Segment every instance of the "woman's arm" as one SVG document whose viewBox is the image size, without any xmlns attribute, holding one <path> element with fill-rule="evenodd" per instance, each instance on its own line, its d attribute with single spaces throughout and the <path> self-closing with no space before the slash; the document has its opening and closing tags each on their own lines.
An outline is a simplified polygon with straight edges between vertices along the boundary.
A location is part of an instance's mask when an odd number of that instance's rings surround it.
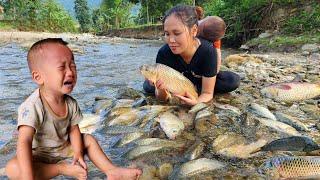
<svg viewBox="0 0 320 180">
<path fill-rule="evenodd" d="M 202 77 L 202 90 L 200 96 L 199 96 L 197 101 L 198 103 L 203 102 L 207 102 L 211 100 L 212 100 L 214 92 L 215 85 L 216 81 L 216 76 L 212 77 Z"/>
<path fill-rule="evenodd" d="M 198 103 L 203 102 L 207 102 L 211 100 L 212 100 L 213 96 L 215 83 L 216 79 L 216 76 L 212 77 L 208 77 L 210 78 L 204 77 L 202 77 L 202 91 L 199 97 L 196 99 L 189 94 L 187 93 L 184 95 L 180 95 L 174 94 L 184 102 L 181 103 L 186 104 L 192 106 L 197 104 Z"/>
<path fill-rule="evenodd" d="M 221 50 L 218 48 L 212 48 L 212 46 L 204 46 L 204 51 L 202 71 L 203 71 L 201 92 L 200 96 L 198 98 L 198 102 L 206 102 L 210 101 L 213 97 L 215 86 L 216 80 L 216 76 L 220 69 L 221 61 Z"/>
<path fill-rule="evenodd" d="M 221 49 L 216 49 L 217 53 L 217 74 L 220 70 L 221 65 L 222 61 L 222 58 Z"/>
<path fill-rule="evenodd" d="M 17 157 L 19 165 L 21 172 L 20 176 L 27 180 L 32 179 L 34 179 L 33 167 L 32 162 L 32 142 L 35 131 L 36 130 L 32 127 L 24 125 L 23 125 L 19 127 L 18 139 L 17 146 Z"/>
</svg>

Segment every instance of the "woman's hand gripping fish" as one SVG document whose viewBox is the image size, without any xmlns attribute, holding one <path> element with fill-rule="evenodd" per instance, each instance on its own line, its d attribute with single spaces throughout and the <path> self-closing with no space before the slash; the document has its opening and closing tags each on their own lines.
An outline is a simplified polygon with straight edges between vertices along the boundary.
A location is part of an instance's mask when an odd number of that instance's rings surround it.
<svg viewBox="0 0 320 180">
<path fill-rule="evenodd" d="M 192 82 L 182 74 L 179 72 L 165 65 L 161 64 L 157 64 L 153 65 L 144 65 L 140 67 L 140 71 L 143 76 L 154 84 L 159 80 L 163 81 L 164 84 L 167 89 L 167 91 L 173 94 L 180 95 L 184 96 L 187 93 L 196 99 L 198 98 L 198 94 L 196 89 Z"/>
</svg>

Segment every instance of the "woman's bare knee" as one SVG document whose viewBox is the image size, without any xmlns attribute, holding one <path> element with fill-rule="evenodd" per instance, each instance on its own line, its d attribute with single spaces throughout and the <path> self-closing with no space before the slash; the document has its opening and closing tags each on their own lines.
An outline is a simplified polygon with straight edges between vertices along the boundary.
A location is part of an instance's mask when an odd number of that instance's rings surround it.
<svg viewBox="0 0 320 180">
<path fill-rule="evenodd" d="M 19 175 L 20 173 L 18 161 L 16 157 L 15 157 L 9 161 L 6 165 L 5 172 L 6 170 L 6 174 L 9 178 L 10 179 L 19 179 Z"/>
</svg>

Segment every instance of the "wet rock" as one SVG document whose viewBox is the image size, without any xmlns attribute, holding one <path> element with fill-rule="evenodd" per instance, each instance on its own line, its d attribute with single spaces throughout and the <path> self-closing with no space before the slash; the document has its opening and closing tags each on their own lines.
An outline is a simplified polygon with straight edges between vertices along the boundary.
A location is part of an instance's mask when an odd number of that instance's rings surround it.
<svg viewBox="0 0 320 180">
<path fill-rule="evenodd" d="M 310 55 L 310 52 L 308 51 L 303 51 L 301 54 L 301 55 L 306 56 Z"/>
<path fill-rule="evenodd" d="M 173 169 L 173 165 L 169 163 L 165 163 L 160 166 L 158 172 L 159 170 L 159 176 L 161 180 L 169 179 L 168 178 L 171 173 L 172 173 Z"/>
<path fill-rule="evenodd" d="M 267 38 L 273 36 L 273 34 L 269 32 L 263 32 L 265 33 L 261 33 L 258 37 L 259 38 Z"/>
<path fill-rule="evenodd" d="M 319 50 L 319 46 L 316 44 L 306 44 L 302 46 L 301 49 L 303 51 L 313 52 L 317 52 Z"/>
<path fill-rule="evenodd" d="M 300 109 L 309 115 L 313 118 L 317 120 L 320 120 L 320 108 L 316 105 L 305 104 L 305 105 L 300 106 Z"/>
<path fill-rule="evenodd" d="M 142 171 L 143 171 L 142 175 L 139 178 L 139 180 L 151 180 L 149 179 L 156 180 L 161 178 L 157 177 L 157 171 L 156 167 L 152 166 L 145 166 L 147 167 L 143 167 Z"/>
<path fill-rule="evenodd" d="M 142 98 L 140 97 L 144 98 L 145 96 L 139 91 L 132 88 L 127 87 L 119 89 L 117 94 L 116 97 L 118 99 L 133 99 Z"/>
<path fill-rule="evenodd" d="M 224 63 L 228 66 L 226 67 L 232 68 L 236 68 L 236 67 L 241 65 L 247 62 L 253 62 L 258 64 L 262 63 L 262 60 L 254 56 L 252 56 L 248 54 L 232 54 L 234 55 L 229 55 L 229 56 L 225 58 Z"/>
<path fill-rule="evenodd" d="M 243 44 L 244 45 L 241 45 L 239 49 L 244 50 L 249 50 L 251 48 L 247 45 Z"/>
<path fill-rule="evenodd" d="M 318 62 L 319 64 L 320 58 L 320 53 L 312 53 L 310 57 L 310 61 L 311 60 L 315 62 Z"/>
</svg>

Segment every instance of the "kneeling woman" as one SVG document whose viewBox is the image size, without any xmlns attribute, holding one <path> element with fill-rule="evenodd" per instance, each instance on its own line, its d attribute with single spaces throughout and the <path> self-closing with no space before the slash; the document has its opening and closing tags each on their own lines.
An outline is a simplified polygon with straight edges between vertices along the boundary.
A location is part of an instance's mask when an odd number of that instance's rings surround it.
<svg viewBox="0 0 320 180">
<path fill-rule="evenodd" d="M 174 7 L 167 12 L 163 20 L 165 38 L 166 44 L 159 49 L 157 56 L 156 63 L 164 64 L 180 72 L 190 80 L 197 88 L 199 95 L 197 99 L 192 98 L 189 94 L 185 94 L 185 96 L 175 95 L 178 97 L 187 105 L 194 105 L 200 102 L 209 102 L 213 97 L 214 91 L 217 91 L 221 93 L 233 91 L 235 89 L 239 86 L 239 76 L 231 72 L 226 74 L 224 72 L 224 78 L 217 78 L 217 73 L 219 75 L 217 71 L 218 67 L 217 52 L 216 50 L 209 41 L 196 37 L 198 28 L 198 22 L 199 16 L 203 13 L 194 7 L 190 6 L 183 6 L 179 5 Z M 167 100 L 168 96 L 165 86 L 161 79 L 156 82 L 156 97 L 160 100 Z M 155 90 L 154 86 L 150 85 L 148 81 L 145 81 L 143 86 L 145 91 L 152 94 Z M 217 85 L 221 85 L 218 87 L 214 87 Z"/>
</svg>

